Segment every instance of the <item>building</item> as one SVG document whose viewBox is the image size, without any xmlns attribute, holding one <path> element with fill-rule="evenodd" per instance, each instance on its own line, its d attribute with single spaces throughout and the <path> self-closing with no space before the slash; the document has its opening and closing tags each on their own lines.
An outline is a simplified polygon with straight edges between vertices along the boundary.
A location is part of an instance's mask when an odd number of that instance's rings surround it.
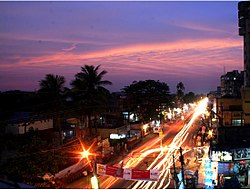
<svg viewBox="0 0 250 190">
<path fill-rule="evenodd" d="M 216 164 L 217 171 L 215 173 L 219 178 L 222 185 L 218 187 L 223 188 L 223 183 L 225 188 L 238 188 L 242 187 L 247 188 L 250 184 L 250 111 L 250 1 L 243 1 L 238 3 L 238 17 L 239 35 L 243 36 L 244 44 L 244 68 L 243 75 L 244 80 L 243 85 L 239 85 L 240 87 L 236 88 L 237 93 L 234 93 L 235 89 L 235 82 L 239 74 L 237 70 L 226 74 L 221 77 L 221 87 L 222 97 L 217 99 L 216 104 L 216 113 L 222 121 L 218 128 L 217 146 L 211 147 L 210 156 L 211 161 Z M 225 183 L 228 179 L 239 182 L 238 187 L 233 187 L 233 183 L 230 183 L 230 186 L 226 186 Z M 241 86 L 241 97 L 236 96 Z M 241 77 L 239 82 L 242 82 Z"/>
<path fill-rule="evenodd" d="M 241 95 L 241 89 L 244 84 L 244 73 L 242 70 L 239 74 L 238 70 L 234 70 L 230 72 L 225 73 L 227 74 L 221 76 L 221 94 L 222 96 L 229 95 L 233 97 L 240 97 Z"/>
<path fill-rule="evenodd" d="M 238 3 L 238 17 L 239 35 L 242 36 L 243 36 L 244 44 L 244 80 L 245 78 L 244 85 L 246 87 L 250 87 L 250 2 L 248 1 L 242 1 Z"/>
<path fill-rule="evenodd" d="M 245 122 L 246 125 L 250 125 L 250 2 L 248 1 L 242 1 L 238 3 L 238 16 L 239 36 L 243 36 L 244 46 L 244 87 L 241 92 L 242 98 L 242 105 L 244 114 Z"/>
<path fill-rule="evenodd" d="M 216 106 L 217 113 L 222 120 L 221 122 L 222 126 L 228 127 L 235 126 L 244 126 L 244 120 L 243 116 L 242 103 L 241 99 L 237 98 L 229 97 L 224 96 L 223 98 L 217 98 L 216 101 Z"/>
<path fill-rule="evenodd" d="M 54 128 L 53 127 L 53 120 L 50 118 L 40 118 L 32 116 L 30 112 L 16 112 L 10 119 L 8 124 L 6 125 L 5 129 L 5 133 L 8 134 L 24 134 L 28 132 L 30 130 L 37 130 L 41 131 Z"/>
</svg>

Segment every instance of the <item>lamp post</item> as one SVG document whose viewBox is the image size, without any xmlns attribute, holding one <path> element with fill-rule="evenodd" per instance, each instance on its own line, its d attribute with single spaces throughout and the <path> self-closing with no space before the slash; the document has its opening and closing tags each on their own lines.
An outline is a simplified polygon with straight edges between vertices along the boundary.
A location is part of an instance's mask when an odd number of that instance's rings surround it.
<svg viewBox="0 0 250 190">
<path fill-rule="evenodd" d="M 177 174 L 175 165 L 174 154 L 173 155 L 173 166 L 174 172 L 174 176 L 175 184 L 174 182 L 175 188 L 176 189 L 177 189 L 179 185 L 179 180 Z"/>
<path fill-rule="evenodd" d="M 95 174 L 93 175 L 95 176 L 91 177 L 91 185 L 92 189 L 99 189 L 99 183 L 98 179 Z"/>
<path fill-rule="evenodd" d="M 182 175 L 182 178 L 184 186 L 185 189 L 186 187 L 186 182 L 184 174 L 184 167 L 185 163 L 184 162 L 184 158 L 182 154 L 182 149 L 180 146 L 180 155 L 181 169 L 182 174 L 181 172 Z"/>
</svg>

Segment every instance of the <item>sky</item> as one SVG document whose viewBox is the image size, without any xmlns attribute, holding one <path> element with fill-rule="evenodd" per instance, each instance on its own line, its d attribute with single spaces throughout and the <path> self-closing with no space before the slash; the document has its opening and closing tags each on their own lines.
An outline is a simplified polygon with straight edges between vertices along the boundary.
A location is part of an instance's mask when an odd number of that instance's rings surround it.
<svg viewBox="0 0 250 190">
<path fill-rule="evenodd" d="M 156 80 L 167 83 L 172 93 L 176 93 L 176 86 L 178 82 L 184 82 L 185 92 L 205 93 L 215 90 L 220 84 L 220 76 L 233 70 L 243 70 L 243 38 L 238 35 L 238 28 L 237 1 L 128 1 L 61 1 L 57 2 L 41 1 L 1 1 L 0 6 L 0 91 L 15 90 L 33 91 L 39 89 L 39 81 L 45 78 L 45 74 L 51 74 L 64 76 L 66 80 L 66 86 L 70 88 L 70 83 L 74 78 L 75 74 L 79 73 L 84 65 L 100 66 L 99 71 L 106 70 L 107 74 L 102 79 L 112 81 L 113 86 L 105 86 L 112 92 L 119 91 L 126 86 L 130 85 L 133 81 L 148 80 Z"/>
</svg>

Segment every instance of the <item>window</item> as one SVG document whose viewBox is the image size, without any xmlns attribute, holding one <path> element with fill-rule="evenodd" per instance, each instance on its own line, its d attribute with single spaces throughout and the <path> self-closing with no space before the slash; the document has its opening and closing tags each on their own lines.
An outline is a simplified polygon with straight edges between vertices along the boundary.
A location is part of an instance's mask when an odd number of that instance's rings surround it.
<svg viewBox="0 0 250 190">
<path fill-rule="evenodd" d="M 242 125 L 241 123 L 241 119 L 232 119 L 232 126 L 239 126 L 244 125 L 244 120 L 242 120 Z"/>
</svg>

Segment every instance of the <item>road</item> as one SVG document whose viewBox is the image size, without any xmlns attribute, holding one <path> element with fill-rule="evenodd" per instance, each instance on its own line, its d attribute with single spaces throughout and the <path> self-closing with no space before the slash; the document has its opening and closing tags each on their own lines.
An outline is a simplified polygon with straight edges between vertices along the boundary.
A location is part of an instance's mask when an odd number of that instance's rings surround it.
<svg viewBox="0 0 250 190">
<path fill-rule="evenodd" d="M 170 124 L 172 126 L 164 125 L 164 132 L 162 136 L 155 134 L 150 134 L 141 144 L 128 154 L 124 154 L 123 156 L 116 160 L 116 164 L 123 162 L 123 167 L 125 168 L 148 169 L 146 170 L 154 169 L 158 169 L 160 172 L 159 180 L 157 182 L 149 181 L 138 181 L 126 180 L 117 178 L 110 176 L 99 176 L 99 188 L 104 189 L 119 189 L 123 188 L 144 189 L 155 189 L 170 188 L 174 188 L 174 184 L 172 178 L 171 172 L 171 168 L 173 165 L 173 154 L 176 162 L 180 156 L 179 150 L 181 146 L 183 149 L 183 155 L 190 153 L 191 155 L 191 150 L 190 143 L 192 139 L 192 135 L 195 130 L 197 130 L 193 124 L 198 117 L 203 113 L 206 107 L 206 100 L 202 100 L 195 110 L 192 115 L 183 120 L 181 120 L 174 124 Z M 65 188 L 89 188 L 90 186 L 89 182 L 85 180 L 76 182 Z M 148 166 L 144 163 L 148 161 Z M 178 162 L 176 164 L 178 168 Z"/>
</svg>

